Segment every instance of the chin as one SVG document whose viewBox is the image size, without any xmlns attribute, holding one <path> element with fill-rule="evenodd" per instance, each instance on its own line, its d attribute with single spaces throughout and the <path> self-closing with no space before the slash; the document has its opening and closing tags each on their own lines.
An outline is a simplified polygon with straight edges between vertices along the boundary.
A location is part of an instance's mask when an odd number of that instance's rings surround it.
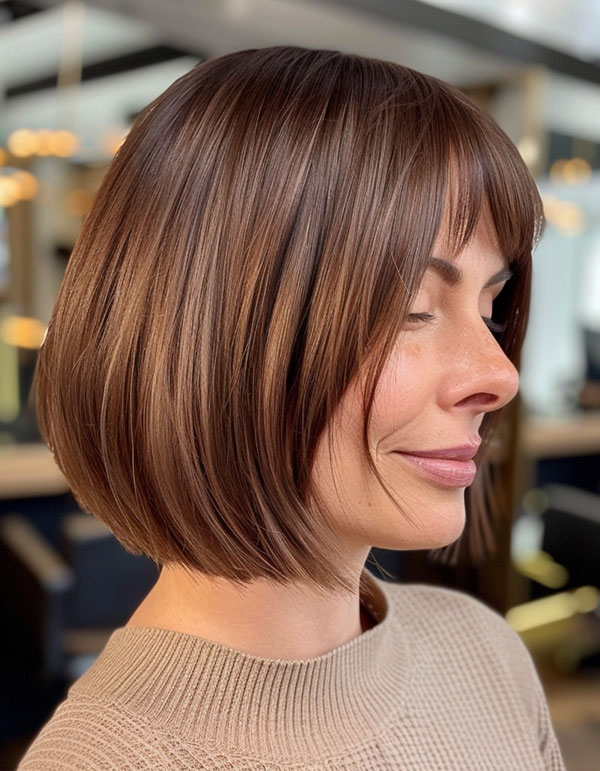
<svg viewBox="0 0 600 771">
<path fill-rule="evenodd" d="M 382 538 L 372 541 L 372 547 L 401 551 L 406 550 L 418 550 L 435 549 L 450 545 L 460 538 L 464 530 L 465 521 L 464 517 L 459 517 L 454 521 L 446 521 L 443 528 L 438 522 L 436 528 L 433 523 L 431 527 L 418 530 L 410 526 L 410 532 L 405 528 L 401 528 L 395 532 L 389 532 Z"/>
<path fill-rule="evenodd" d="M 433 495 L 431 489 L 409 497 L 392 487 L 391 492 L 402 508 L 401 512 L 386 498 L 380 501 L 374 501 L 373 513 L 367 520 L 352 515 L 349 528 L 353 541 L 366 542 L 372 547 L 398 551 L 407 550 L 419 550 L 440 548 L 454 543 L 463 533 L 466 522 L 466 511 L 464 497 L 464 488 L 439 496 Z"/>
<path fill-rule="evenodd" d="M 464 531 L 466 522 L 464 508 L 461 515 L 454 520 L 446 523 L 447 527 L 444 528 L 437 533 L 433 544 L 428 548 L 440 548 L 453 543 L 460 538 Z"/>
<path fill-rule="evenodd" d="M 441 507 L 434 517 L 430 511 L 418 518 L 416 508 L 414 515 L 411 511 L 411 516 L 418 526 L 411 528 L 410 534 L 406 533 L 400 534 L 399 541 L 404 541 L 404 546 L 400 545 L 392 548 L 401 549 L 436 549 L 450 545 L 460 538 L 464 530 L 466 522 L 466 513 L 463 504 Z"/>
</svg>

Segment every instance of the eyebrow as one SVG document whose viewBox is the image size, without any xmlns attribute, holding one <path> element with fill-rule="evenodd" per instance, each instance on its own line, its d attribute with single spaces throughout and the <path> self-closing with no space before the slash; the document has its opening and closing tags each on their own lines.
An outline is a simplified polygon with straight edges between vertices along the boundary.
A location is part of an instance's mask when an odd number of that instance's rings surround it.
<svg viewBox="0 0 600 771">
<path fill-rule="evenodd" d="M 451 286 L 457 286 L 461 284 L 463 280 L 463 272 L 453 263 L 438 257 L 430 257 L 428 263 L 428 267 L 432 269 L 441 277 L 443 281 Z M 483 287 L 486 288 L 510 279 L 515 274 L 508 265 L 492 276 Z"/>
</svg>

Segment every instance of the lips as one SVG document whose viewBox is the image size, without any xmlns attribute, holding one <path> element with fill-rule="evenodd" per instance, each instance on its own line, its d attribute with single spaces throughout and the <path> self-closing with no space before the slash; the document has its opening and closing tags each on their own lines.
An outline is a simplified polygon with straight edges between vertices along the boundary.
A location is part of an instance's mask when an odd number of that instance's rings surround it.
<svg viewBox="0 0 600 771">
<path fill-rule="evenodd" d="M 479 445 L 464 445 L 460 447 L 449 448 L 427 451 L 418 451 L 412 452 L 398 451 L 394 453 L 409 462 L 412 468 L 430 481 L 439 485 L 452 488 L 469 486 L 473 482 L 477 469 L 476 465 L 472 458 L 476 453 Z"/>
<path fill-rule="evenodd" d="M 396 452 L 417 457 L 455 460 L 460 461 L 467 461 L 473 458 L 479 449 L 480 444 L 480 443 L 462 445 L 457 447 L 431 450 L 397 450 Z"/>
</svg>

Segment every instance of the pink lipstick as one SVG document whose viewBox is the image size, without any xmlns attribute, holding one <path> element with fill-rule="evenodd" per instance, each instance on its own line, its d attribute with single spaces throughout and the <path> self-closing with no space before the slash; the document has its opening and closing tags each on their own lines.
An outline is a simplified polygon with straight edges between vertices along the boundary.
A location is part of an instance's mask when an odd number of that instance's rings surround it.
<svg viewBox="0 0 600 771">
<path fill-rule="evenodd" d="M 448 487 L 465 487 L 471 485 L 478 469 L 472 458 L 478 450 L 479 443 L 450 448 L 426 451 L 416 451 L 410 452 L 398 451 L 394 453 L 404 458 L 416 470 L 423 476 L 429 480 Z"/>
</svg>

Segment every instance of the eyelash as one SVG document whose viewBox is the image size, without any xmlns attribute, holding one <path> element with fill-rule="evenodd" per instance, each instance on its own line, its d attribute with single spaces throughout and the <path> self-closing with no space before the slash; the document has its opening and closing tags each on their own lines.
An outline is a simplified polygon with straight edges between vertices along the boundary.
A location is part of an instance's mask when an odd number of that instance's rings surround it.
<svg viewBox="0 0 600 771">
<path fill-rule="evenodd" d="M 506 323 L 501 324 L 492 320 L 492 319 L 486 317 L 482 317 L 488 327 L 493 333 L 500 334 L 504 332 L 507 327 Z M 435 318 L 433 314 L 423 312 L 419 313 L 413 313 L 408 315 L 408 319 L 411 321 L 429 321 Z"/>
</svg>

